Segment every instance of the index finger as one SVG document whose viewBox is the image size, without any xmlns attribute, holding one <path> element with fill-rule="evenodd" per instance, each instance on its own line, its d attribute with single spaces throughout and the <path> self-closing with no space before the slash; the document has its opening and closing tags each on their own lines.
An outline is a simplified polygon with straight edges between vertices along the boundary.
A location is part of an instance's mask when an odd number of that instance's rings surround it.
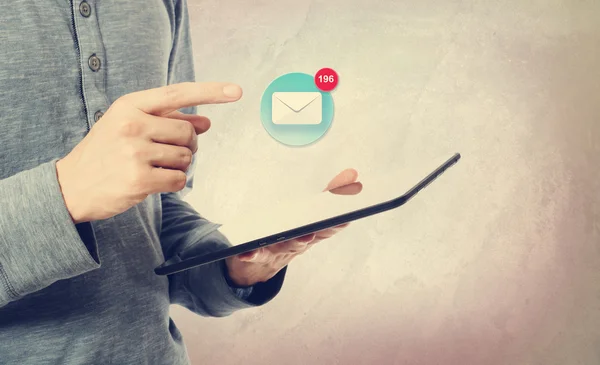
<svg viewBox="0 0 600 365">
<path fill-rule="evenodd" d="M 138 109 L 147 114 L 159 115 L 164 115 L 183 108 L 196 106 L 206 104 L 216 104 L 232 102 L 239 100 L 242 95 L 241 87 L 235 84 L 218 82 L 206 82 L 202 83 L 194 82 L 185 82 L 183 83 L 173 84 L 157 88 L 135 92 L 124 96 L 125 99 Z"/>
</svg>

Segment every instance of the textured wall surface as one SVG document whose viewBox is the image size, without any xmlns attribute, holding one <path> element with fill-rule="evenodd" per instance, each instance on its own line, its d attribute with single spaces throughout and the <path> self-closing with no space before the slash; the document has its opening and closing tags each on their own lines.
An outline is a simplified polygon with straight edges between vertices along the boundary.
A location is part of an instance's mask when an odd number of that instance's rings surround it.
<svg viewBox="0 0 600 365">
<path fill-rule="evenodd" d="M 594 365 L 600 363 L 600 4 L 594 0 L 463 1 L 326 0 L 239 1 L 190 0 L 198 80 L 237 81 L 246 94 L 238 103 L 201 109 L 214 122 L 211 130 L 199 139 L 200 155 L 196 188 L 189 200 L 201 213 L 218 222 L 261 201 L 321 190 L 332 176 L 346 167 L 355 167 L 361 175 L 413 169 L 425 163 L 442 161 L 455 152 L 463 153 L 461 162 L 401 210 L 354 223 L 337 237 L 318 245 L 291 265 L 282 293 L 268 305 L 219 319 L 200 318 L 177 306 L 172 314 L 184 334 L 194 365 L 203 364 L 486 364 Z M 322 67 L 333 67 L 341 77 L 334 95 L 336 114 L 331 130 L 319 143 L 303 148 L 288 148 L 272 140 L 259 121 L 259 98 L 270 81 L 287 72 L 314 73 Z"/>
</svg>

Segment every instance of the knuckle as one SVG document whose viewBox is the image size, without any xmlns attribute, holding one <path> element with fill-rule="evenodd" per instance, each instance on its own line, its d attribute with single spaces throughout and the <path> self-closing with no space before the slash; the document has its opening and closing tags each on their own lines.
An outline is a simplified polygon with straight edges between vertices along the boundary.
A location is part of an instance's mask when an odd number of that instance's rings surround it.
<svg viewBox="0 0 600 365">
<path fill-rule="evenodd" d="M 303 252 L 307 247 L 309 245 L 305 242 L 295 242 L 293 246 L 293 252 Z"/>
<path fill-rule="evenodd" d="M 137 145 L 133 144 L 127 144 L 125 147 L 125 153 L 127 157 L 135 161 L 139 161 L 144 159 L 146 156 L 146 152 L 144 149 Z"/>
<path fill-rule="evenodd" d="M 194 137 L 192 141 L 189 143 L 190 149 L 190 150 L 192 153 L 192 154 L 196 153 L 198 149 L 198 145 L 196 137 Z"/>
<path fill-rule="evenodd" d="M 182 125 L 182 134 L 185 135 L 186 141 L 186 142 L 190 143 L 191 142 L 196 138 L 196 134 L 194 126 L 190 123 L 188 122 L 184 122 L 180 125 Z"/>
<path fill-rule="evenodd" d="M 133 119 L 131 119 L 122 123 L 119 129 L 121 135 L 122 135 L 126 137 L 137 137 L 141 135 L 143 131 L 144 127 L 143 123 L 141 121 Z"/>
<path fill-rule="evenodd" d="M 187 182 L 187 178 L 186 174 L 182 172 L 179 172 L 175 174 L 173 179 L 172 184 L 173 189 L 177 191 L 181 190 L 185 187 Z"/>
<path fill-rule="evenodd" d="M 192 151 L 186 148 L 186 149 L 183 150 L 181 158 L 183 163 L 187 166 L 192 162 L 193 155 Z"/>
</svg>

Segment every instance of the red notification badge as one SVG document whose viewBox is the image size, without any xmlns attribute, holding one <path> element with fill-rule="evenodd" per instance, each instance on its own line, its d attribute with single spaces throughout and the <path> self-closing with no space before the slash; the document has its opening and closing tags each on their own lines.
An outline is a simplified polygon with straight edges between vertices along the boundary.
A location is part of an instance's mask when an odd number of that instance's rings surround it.
<svg viewBox="0 0 600 365">
<path fill-rule="evenodd" d="M 329 92 L 335 89 L 337 85 L 339 80 L 339 76 L 333 69 L 329 68 L 322 68 L 316 73 L 314 78 L 316 87 L 320 90 L 325 92 Z"/>
</svg>

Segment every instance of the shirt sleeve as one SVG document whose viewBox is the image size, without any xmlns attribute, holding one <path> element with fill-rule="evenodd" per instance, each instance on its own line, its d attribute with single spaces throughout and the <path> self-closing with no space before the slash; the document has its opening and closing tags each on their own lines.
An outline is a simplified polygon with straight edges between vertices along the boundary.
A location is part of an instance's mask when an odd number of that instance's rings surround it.
<svg viewBox="0 0 600 365">
<path fill-rule="evenodd" d="M 286 270 L 282 270 L 268 282 L 257 284 L 251 288 L 237 288 L 231 285 L 224 266 L 224 261 L 218 261 L 169 276 L 171 303 L 179 304 L 201 315 L 219 317 L 228 315 L 239 309 L 265 304 L 277 295 L 282 285 Z M 185 188 L 180 193 L 167 193 L 161 195 L 163 214 L 161 233 L 161 243 L 166 260 L 177 254 L 182 258 L 193 256 L 231 246 L 227 239 L 218 231 L 219 225 L 211 222 L 203 217 L 183 199 L 193 186 L 196 157 L 195 155 L 188 171 L 188 180 Z M 193 55 L 187 4 L 187 0 L 174 0 L 174 41 L 169 64 L 169 84 L 184 82 L 195 81 Z M 186 114 L 197 114 L 197 107 L 181 109 Z"/>
<path fill-rule="evenodd" d="M 74 224 L 64 202 L 56 172 L 56 160 L 51 160 L 36 167 L 16 174 L 0 181 L 0 307 L 31 293 L 38 291 L 57 281 L 77 276 L 100 267 L 96 240 L 91 223 Z"/>
</svg>

